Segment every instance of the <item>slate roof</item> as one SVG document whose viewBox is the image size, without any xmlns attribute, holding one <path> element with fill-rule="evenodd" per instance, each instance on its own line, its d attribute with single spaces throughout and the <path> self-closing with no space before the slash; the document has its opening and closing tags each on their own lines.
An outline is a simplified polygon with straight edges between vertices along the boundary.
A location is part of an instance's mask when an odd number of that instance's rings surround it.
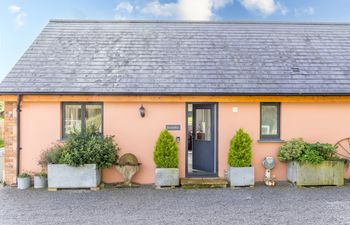
<svg viewBox="0 0 350 225">
<path fill-rule="evenodd" d="M 85 21 L 51 20 L 38 37 L 2 82 L 0 86 L 0 93 L 92 94 L 137 95 L 257 95 L 350 95 L 350 24 L 311 23 L 199 22 L 149 21 Z"/>
</svg>

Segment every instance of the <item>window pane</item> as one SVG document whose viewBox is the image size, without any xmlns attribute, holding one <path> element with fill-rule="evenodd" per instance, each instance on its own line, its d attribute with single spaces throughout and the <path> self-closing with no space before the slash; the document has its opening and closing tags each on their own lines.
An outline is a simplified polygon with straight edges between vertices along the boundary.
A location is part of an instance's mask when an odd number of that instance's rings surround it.
<svg viewBox="0 0 350 225">
<path fill-rule="evenodd" d="M 64 120 L 65 128 L 65 135 L 69 134 L 70 133 L 75 130 L 80 132 L 81 130 L 82 125 L 81 114 L 81 105 L 74 105 L 68 104 L 70 105 L 65 105 L 65 111 L 64 109 L 65 117 L 65 122 Z"/>
<path fill-rule="evenodd" d="M 211 139 L 211 110 L 209 109 L 197 109 L 196 112 L 196 134 L 195 136 L 196 140 L 203 140 L 210 141 Z"/>
<path fill-rule="evenodd" d="M 187 119 L 188 128 L 187 126 L 188 138 L 188 150 L 192 150 L 193 127 L 192 121 L 193 122 L 192 104 L 188 104 Z"/>
<path fill-rule="evenodd" d="M 264 135 L 277 135 L 278 133 L 278 109 L 277 105 L 262 105 L 262 113 L 261 134 Z"/>
<path fill-rule="evenodd" d="M 102 133 L 102 106 L 97 104 L 95 105 L 86 105 L 86 127 L 87 129 L 91 129 L 91 128 L 98 132 Z"/>
</svg>

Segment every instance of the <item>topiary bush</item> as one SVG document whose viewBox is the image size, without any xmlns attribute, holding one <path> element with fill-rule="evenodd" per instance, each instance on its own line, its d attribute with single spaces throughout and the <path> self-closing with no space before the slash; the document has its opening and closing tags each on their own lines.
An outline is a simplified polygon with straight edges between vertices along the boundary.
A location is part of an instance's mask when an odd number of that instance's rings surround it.
<svg viewBox="0 0 350 225">
<path fill-rule="evenodd" d="M 178 147 L 173 137 L 169 132 L 168 130 L 163 130 L 160 134 L 160 135 L 156 143 L 154 151 L 154 161 L 158 169 L 159 168 L 178 168 Z"/>
<path fill-rule="evenodd" d="M 303 139 L 299 138 L 300 139 L 293 139 L 287 142 L 279 148 L 278 154 L 277 156 L 279 160 L 283 162 L 287 162 L 295 160 L 298 160 L 299 158 L 306 149 L 307 145 L 307 144 Z"/>
<path fill-rule="evenodd" d="M 252 154 L 252 140 L 249 135 L 248 133 L 244 132 L 244 131 L 241 127 L 236 133 L 232 139 L 231 139 L 229 152 L 228 157 L 228 163 L 230 167 L 249 167 L 251 166 Z"/>
</svg>

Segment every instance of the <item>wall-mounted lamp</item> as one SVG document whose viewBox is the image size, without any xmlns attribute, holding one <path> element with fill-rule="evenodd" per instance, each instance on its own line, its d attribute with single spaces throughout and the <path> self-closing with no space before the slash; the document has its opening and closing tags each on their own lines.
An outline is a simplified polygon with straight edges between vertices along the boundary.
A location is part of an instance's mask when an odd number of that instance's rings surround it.
<svg viewBox="0 0 350 225">
<path fill-rule="evenodd" d="M 141 106 L 139 109 L 140 115 L 143 119 L 145 116 L 145 109 L 143 105 L 141 105 Z"/>
</svg>

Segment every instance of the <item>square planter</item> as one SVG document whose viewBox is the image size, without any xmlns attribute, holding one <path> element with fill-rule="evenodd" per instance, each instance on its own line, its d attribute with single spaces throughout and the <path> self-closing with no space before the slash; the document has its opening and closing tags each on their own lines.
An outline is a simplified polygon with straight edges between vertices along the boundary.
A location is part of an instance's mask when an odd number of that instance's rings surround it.
<svg viewBox="0 0 350 225">
<path fill-rule="evenodd" d="M 47 177 L 41 176 L 34 176 L 34 188 L 46 188 L 47 186 Z"/>
<path fill-rule="evenodd" d="M 48 164 L 48 188 L 97 188 L 101 181 L 101 170 L 97 169 L 96 164 L 85 164 L 84 166 L 76 167 L 69 166 L 65 164 Z"/>
<path fill-rule="evenodd" d="M 17 180 L 17 188 L 20 189 L 28 189 L 30 186 L 30 177 L 21 177 L 23 178 L 18 177 Z"/>
<path fill-rule="evenodd" d="M 344 185 L 344 162 L 340 161 L 325 161 L 320 164 L 302 163 L 294 161 L 289 163 L 288 162 L 287 173 L 287 177 L 289 181 L 299 186 L 314 186 L 333 185 L 340 186 Z"/>
<path fill-rule="evenodd" d="M 156 171 L 156 177 L 155 184 L 157 188 L 171 186 L 179 186 L 179 169 L 177 168 L 156 168 L 155 173 Z"/>
<path fill-rule="evenodd" d="M 254 176 L 254 167 L 229 167 L 228 175 L 228 179 L 231 187 L 242 186 L 254 186 L 255 181 Z"/>
</svg>

